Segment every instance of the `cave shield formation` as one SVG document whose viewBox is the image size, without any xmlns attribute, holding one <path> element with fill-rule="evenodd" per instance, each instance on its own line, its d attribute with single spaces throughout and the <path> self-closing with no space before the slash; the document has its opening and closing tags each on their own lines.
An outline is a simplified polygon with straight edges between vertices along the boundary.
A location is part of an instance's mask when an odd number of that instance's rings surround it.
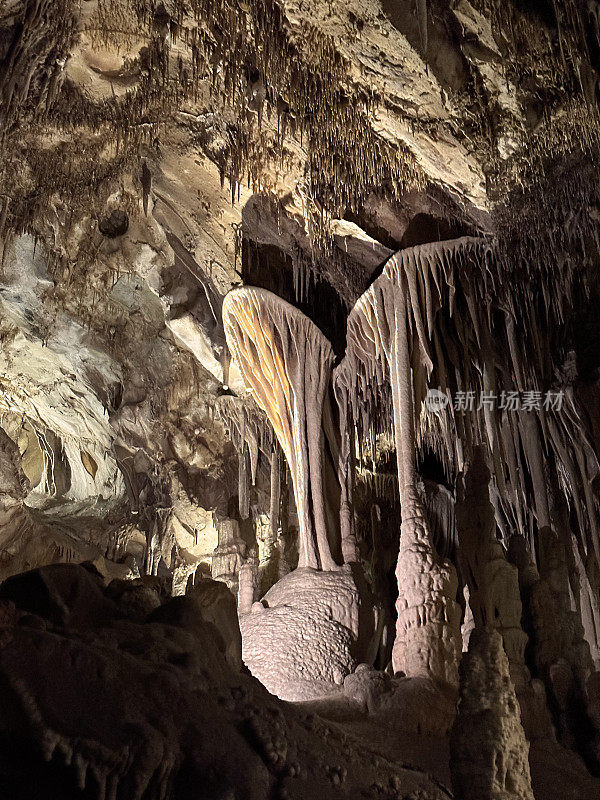
<svg viewBox="0 0 600 800">
<path fill-rule="evenodd" d="M 280 298 L 264 290 L 249 287 L 235 290 L 226 297 L 223 307 L 223 318 L 227 341 L 247 387 L 259 406 L 267 415 L 287 460 L 291 473 L 299 523 L 298 566 L 329 570 L 336 566 L 335 553 L 340 550 L 339 529 L 331 530 L 332 516 L 327 519 L 324 489 L 324 419 L 331 420 L 329 391 L 333 352 L 330 344 L 316 326 L 300 312 Z M 336 445 L 333 436 L 329 440 L 330 446 Z"/>
<path fill-rule="evenodd" d="M 501 313 L 498 329 L 489 327 L 491 316 L 477 292 L 488 293 L 486 274 L 498 255 L 494 239 L 466 238 L 408 248 L 391 257 L 379 276 L 359 299 L 349 315 L 346 354 L 331 376 L 332 350 L 322 334 L 304 315 L 267 291 L 249 287 L 232 291 L 224 302 L 224 321 L 228 342 L 246 385 L 270 420 L 290 466 L 299 514 L 299 565 L 328 570 L 335 567 L 328 541 L 339 541 L 339 530 L 351 531 L 352 526 L 344 516 L 352 490 L 350 444 L 358 435 L 371 435 L 381 420 L 388 420 L 395 446 L 402 524 L 396 574 L 398 589 L 396 634 L 392 657 L 394 669 L 409 676 L 429 677 L 457 686 L 461 644 L 457 567 L 437 553 L 417 472 L 417 440 L 428 440 L 444 462 L 466 467 L 483 452 L 478 442 L 484 442 L 495 472 L 490 494 L 501 514 L 517 516 L 520 504 L 510 499 L 526 493 L 525 472 L 542 530 L 550 523 L 548 492 L 543 474 L 540 431 L 534 416 L 520 415 L 518 434 L 527 446 L 521 453 L 525 463 L 517 467 L 516 445 L 507 420 L 487 405 L 473 409 L 466 421 L 455 415 L 447 402 L 436 415 L 428 414 L 424 402 L 433 380 L 444 398 L 453 386 L 480 385 L 481 392 L 498 389 L 498 380 L 490 342 L 502 336 L 507 346 L 503 357 L 511 360 L 520 386 L 525 379 L 517 369 L 518 357 L 513 316 Z M 338 401 L 339 435 L 327 437 L 329 442 L 340 441 L 345 457 L 339 458 L 338 480 L 340 487 L 339 521 L 333 538 L 327 529 L 335 515 L 324 516 L 323 467 L 324 424 L 333 418 L 328 407 L 330 378 Z M 479 625 L 502 625 L 492 620 L 487 599 L 479 609 L 468 560 L 493 558 L 496 524 L 488 516 L 468 541 L 463 531 L 463 580 L 471 590 L 470 609 Z M 520 629 L 520 612 L 509 614 L 516 663 L 522 664 L 526 636 Z M 573 409 L 562 428 L 581 438 L 583 447 L 589 447 L 577 414 Z M 496 601 L 520 609 L 517 585 L 510 581 L 510 596 Z M 508 480 L 521 482 L 507 490 L 504 464 L 508 457 L 513 468 Z M 462 310 L 470 316 L 475 337 L 461 323 Z M 462 353 L 463 363 L 446 363 L 452 350 Z M 539 424 L 558 427 L 549 410 Z M 595 511 L 591 507 L 589 527 L 594 543 Z M 563 445 L 555 456 L 558 462 L 566 453 Z M 477 501 L 472 491 L 465 502 Z M 355 558 L 355 547 L 345 545 Z"/>
<path fill-rule="evenodd" d="M 592 0 L 0 0 L 0 800 L 401 800 L 599 800 L 600 776 L 600 2 Z"/>
<path fill-rule="evenodd" d="M 422 499 L 418 492 L 416 466 L 416 426 L 424 391 L 432 366 L 425 326 L 431 335 L 437 299 L 431 292 L 429 281 L 436 286 L 444 279 L 441 267 L 445 258 L 452 258 L 452 245 L 445 254 L 443 246 L 403 251 L 388 261 L 382 274 L 359 300 L 348 320 L 348 367 L 342 367 L 340 374 L 342 381 L 351 375 L 355 379 L 351 397 L 360 397 L 376 390 L 377 382 L 389 381 L 402 522 L 399 553 L 396 571 L 399 593 L 397 604 L 398 618 L 393 654 L 393 668 L 410 676 L 426 675 L 456 684 L 460 648 L 460 610 L 456 602 L 457 576 L 452 564 L 439 558 L 435 550 Z M 419 294 L 418 281 L 426 286 L 425 294 Z"/>
</svg>

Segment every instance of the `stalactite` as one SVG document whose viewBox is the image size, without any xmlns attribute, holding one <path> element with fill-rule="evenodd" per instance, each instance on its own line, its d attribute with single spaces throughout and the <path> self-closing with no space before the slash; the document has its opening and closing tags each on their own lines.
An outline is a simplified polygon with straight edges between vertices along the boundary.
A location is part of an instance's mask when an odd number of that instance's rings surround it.
<svg viewBox="0 0 600 800">
<path fill-rule="evenodd" d="M 231 439 L 238 452 L 241 460 L 242 449 L 246 449 L 246 468 L 249 460 L 249 477 L 251 484 L 255 485 L 260 457 L 269 460 L 273 442 L 273 435 L 272 428 L 259 407 L 249 398 L 241 398 L 231 395 L 224 395 L 216 402 L 216 409 L 218 416 L 225 425 Z"/>
<path fill-rule="evenodd" d="M 544 358 L 526 358 L 528 336 L 532 336 L 531 351 L 539 354 L 545 346 L 532 334 L 539 322 L 531 310 L 525 327 L 514 322 L 522 315 L 518 298 L 507 296 L 507 315 L 492 315 L 490 300 L 496 277 L 505 267 L 493 240 L 464 239 L 403 250 L 388 262 L 382 275 L 359 300 L 348 321 L 348 354 L 335 373 L 337 400 L 348 405 L 358 423 L 359 442 L 385 414 L 385 407 L 392 407 L 397 440 L 398 472 L 403 509 L 411 495 L 406 489 L 415 479 L 413 440 L 421 447 L 429 446 L 445 465 L 450 482 L 455 479 L 457 467 L 478 442 L 487 442 L 493 457 L 493 493 L 498 521 L 508 535 L 504 520 L 524 534 L 532 535 L 532 529 L 522 510 L 535 504 L 539 528 L 550 522 L 544 461 L 547 450 L 568 477 L 566 488 L 576 507 L 582 536 L 595 538 L 596 510 L 589 489 L 584 490 L 586 511 L 577 487 L 590 485 L 590 472 L 582 453 L 591 453 L 590 462 L 598 469 L 581 421 L 571 399 L 560 412 L 542 405 L 516 413 L 497 407 L 501 392 L 523 396 L 527 390 L 538 391 L 544 377 Z M 426 413 L 422 404 L 428 384 L 439 387 L 450 395 L 470 389 L 474 397 L 486 392 L 497 399 L 493 408 L 484 404 L 458 413 L 451 402 L 437 414 Z M 573 463 L 563 439 L 565 435 L 580 442 L 577 464 Z M 393 397 L 386 396 L 384 365 L 389 367 Z M 533 301 L 526 291 L 524 308 L 533 309 Z M 504 380 L 513 373 L 517 391 Z M 501 309 L 505 300 L 497 295 L 493 300 Z M 415 419 L 414 434 L 407 420 Z M 472 328 L 465 327 L 464 319 L 470 319 Z M 429 354 L 433 344 L 435 359 Z"/>
<path fill-rule="evenodd" d="M 313 323 L 296 309 L 266 290 L 247 287 L 229 292 L 223 304 L 223 319 L 228 344 L 246 385 L 259 406 L 268 416 L 290 467 L 300 527 L 299 550 L 299 565 L 332 570 L 336 565 L 335 557 L 340 549 L 339 530 L 332 530 L 323 490 L 324 470 L 324 439 L 323 422 L 333 355 L 330 345 Z"/>
<path fill-rule="evenodd" d="M 339 426 L 341 438 L 337 466 L 338 480 L 341 488 L 340 505 L 340 523 L 342 555 L 345 563 L 357 561 L 357 546 L 354 520 L 353 497 L 353 489 L 356 467 L 355 463 L 354 440 L 352 433 L 354 426 L 350 417 L 351 409 L 347 395 L 347 388 L 343 382 L 335 380 L 334 384 L 340 416 Z"/>
<path fill-rule="evenodd" d="M 248 519 L 250 513 L 249 484 L 248 455 L 247 446 L 244 441 L 238 457 L 238 493 L 239 513 L 242 520 Z"/>
<path fill-rule="evenodd" d="M 281 479 L 279 452 L 278 448 L 274 447 L 271 452 L 270 471 L 270 511 L 269 515 L 270 533 L 270 547 L 273 548 L 278 539 L 280 520 Z"/>
</svg>

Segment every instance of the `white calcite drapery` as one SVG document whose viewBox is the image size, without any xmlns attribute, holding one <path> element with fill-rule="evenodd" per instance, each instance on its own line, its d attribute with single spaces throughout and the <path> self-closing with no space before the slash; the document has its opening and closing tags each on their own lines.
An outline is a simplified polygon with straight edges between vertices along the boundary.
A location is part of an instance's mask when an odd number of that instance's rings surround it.
<svg viewBox="0 0 600 800">
<path fill-rule="evenodd" d="M 324 444 L 323 421 L 331 416 L 325 413 L 334 356 L 329 342 L 312 322 L 293 306 L 268 291 L 252 287 L 244 287 L 230 291 L 223 302 L 223 319 L 228 346 L 240 370 L 246 386 L 271 423 L 290 467 L 299 523 L 299 566 L 328 570 L 336 568 L 334 555 L 336 534 L 327 518 L 323 486 L 324 476 Z M 333 553 L 330 540 L 334 542 Z"/>
<path fill-rule="evenodd" d="M 300 519 L 301 564 L 329 568 L 338 560 L 355 561 L 352 496 L 354 443 L 373 445 L 379 432 L 394 430 L 402 516 L 402 534 L 397 571 L 399 590 L 397 634 L 393 654 L 394 667 L 411 675 L 429 675 L 455 683 L 460 643 L 456 572 L 434 549 L 431 526 L 417 485 L 416 452 L 428 447 L 440 460 L 451 483 L 457 479 L 477 444 L 485 444 L 493 474 L 489 489 L 497 526 L 505 543 L 515 531 L 529 539 L 553 517 L 548 481 L 553 475 L 557 490 L 572 501 L 578 523 L 572 535 L 580 553 L 598 553 L 598 516 L 595 502 L 586 495 L 599 467 L 572 397 L 567 393 L 563 410 L 544 406 L 515 413 L 499 404 L 502 394 L 539 394 L 550 384 L 542 372 L 537 344 L 519 323 L 518 307 L 497 276 L 507 269 L 492 238 L 464 237 L 454 240 L 417 246 L 396 253 L 356 304 L 348 319 L 346 356 L 333 372 L 333 386 L 339 409 L 340 437 L 334 435 L 328 391 L 333 355 L 327 339 L 299 311 L 265 290 L 246 288 L 233 291 L 225 302 L 224 317 L 229 343 L 249 388 L 271 421 L 290 465 Z M 323 477 L 323 430 L 327 435 L 339 476 L 339 528 L 333 537 L 325 517 L 328 495 Z M 485 403 L 457 410 L 451 401 L 437 413 L 424 413 L 423 402 L 429 386 L 447 392 L 496 397 L 496 405 Z M 582 445 L 573 458 L 567 443 L 575 439 Z M 535 509 L 535 520 L 522 512 L 528 503 Z M 594 569 L 581 561 L 583 578 Z M 532 331 L 538 322 L 527 316 Z"/>
<path fill-rule="evenodd" d="M 497 522 L 505 541 L 513 529 L 530 538 L 533 534 L 532 520 L 525 520 L 521 509 L 529 501 L 536 511 L 536 528 L 546 525 L 550 512 L 541 441 L 552 456 L 546 462 L 551 469 L 556 463 L 560 488 L 572 500 L 578 519 L 578 545 L 585 551 L 598 549 L 597 509 L 590 497 L 584 504 L 576 487 L 583 484 L 585 493 L 598 468 L 572 397 L 566 396 L 562 410 L 542 404 L 525 411 L 501 410 L 500 399 L 509 393 L 542 397 L 543 382 L 539 340 L 529 342 L 540 323 L 528 313 L 529 328 L 515 333 L 520 307 L 495 276 L 503 271 L 495 241 L 485 237 L 463 237 L 456 240 L 426 244 L 400 251 L 387 262 L 382 272 L 356 304 L 348 320 L 347 354 L 335 373 L 336 395 L 348 397 L 359 438 L 374 440 L 378 431 L 392 427 L 395 435 L 403 519 L 398 571 L 399 593 L 397 634 L 394 651 L 394 665 L 415 675 L 424 670 L 436 675 L 454 677 L 453 658 L 457 610 L 453 602 L 455 581 L 451 569 L 436 557 L 416 482 L 416 448 L 429 447 L 438 457 L 453 481 L 478 442 L 487 444 L 493 472 L 491 491 Z M 451 401 L 437 413 L 424 413 L 422 403 L 429 387 L 472 396 L 476 403 L 457 411 Z M 568 439 L 580 442 L 578 462 L 569 454 Z M 483 397 L 496 398 L 496 404 L 478 402 Z M 524 310 L 531 299 L 525 288 Z"/>
</svg>

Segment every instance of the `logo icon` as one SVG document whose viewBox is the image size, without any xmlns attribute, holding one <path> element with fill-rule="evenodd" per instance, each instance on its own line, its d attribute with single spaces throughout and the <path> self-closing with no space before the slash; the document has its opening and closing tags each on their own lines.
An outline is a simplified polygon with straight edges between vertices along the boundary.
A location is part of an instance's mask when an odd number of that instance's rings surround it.
<svg viewBox="0 0 600 800">
<path fill-rule="evenodd" d="M 429 389 L 425 399 L 425 404 L 428 411 L 438 414 L 446 408 L 449 402 L 449 397 L 443 392 L 437 389 Z"/>
</svg>

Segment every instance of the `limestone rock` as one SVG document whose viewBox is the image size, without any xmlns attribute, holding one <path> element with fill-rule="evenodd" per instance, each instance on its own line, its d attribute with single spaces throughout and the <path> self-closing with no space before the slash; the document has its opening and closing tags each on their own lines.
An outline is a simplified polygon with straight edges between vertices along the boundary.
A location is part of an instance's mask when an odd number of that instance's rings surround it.
<svg viewBox="0 0 600 800">
<path fill-rule="evenodd" d="M 102 234 L 110 238 L 121 236 L 126 232 L 129 226 L 129 219 L 127 213 L 122 209 L 114 209 L 110 214 L 99 222 L 99 229 Z"/>
<path fill-rule="evenodd" d="M 511 680 L 508 662 L 499 633 L 476 627 L 471 634 L 468 653 L 464 654 L 460 668 L 460 697 L 457 716 L 450 740 L 452 782 L 456 800 L 511 800 L 533 800 L 528 759 L 529 748 L 519 718 L 519 706 Z"/>
<path fill-rule="evenodd" d="M 358 664 L 354 672 L 344 677 L 343 686 L 345 695 L 360 705 L 363 710 L 370 712 L 375 711 L 379 706 L 381 695 L 391 690 L 391 677 L 385 673 L 374 670 L 369 664 Z"/>
<path fill-rule="evenodd" d="M 491 475 L 487 463 L 484 449 L 480 446 L 475 449 L 473 460 L 466 474 L 461 499 L 457 506 L 457 523 L 460 546 L 461 571 L 468 587 L 468 604 L 476 625 L 494 629 L 501 633 L 513 676 L 520 684 L 528 678 L 524 657 L 528 636 L 521 628 L 522 606 L 517 567 L 508 562 L 503 546 L 496 537 L 496 524 L 494 508 L 490 500 L 489 487 Z"/>
<path fill-rule="evenodd" d="M 225 642 L 225 657 L 232 668 L 240 670 L 242 663 L 242 642 L 235 599 L 232 593 L 222 582 L 201 578 L 195 582 L 194 586 L 189 590 L 189 595 L 197 601 L 200 607 L 203 620 L 213 625 Z"/>
<path fill-rule="evenodd" d="M 223 582 L 237 595 L 238 587 L 238 576 L 246 555 L 247 547 L 239 532 L 239 524 L 236 520 L 227 518 L 218 523 L 218 543 L 213 553 L 211 571 L 212 577 Z"/>
<path fill-rule="evenodd" d="M 0 598 L 14 603 L 17 607 L 64 627 L 83 627 L 98 624 L 103 621 L 118 616 L 118 610 L 114 603 L 103 596 L 102 589 L 102 582 L 99 575 L 77 565 L 58 564 L 47 566 L 9 578 L 0 586 Z"/>
<path fill-rule="evenodd" d="M 440 562 L 430 547 L 420 545 L 426 535 L 417 533 L 410 545 L 401 545 L 396 574 L 400 592 L 397 604 L 398 616 L 397 632 L 393 652 L 394 669 L 412 677 L 426 678 L 431 676 L 456 686 L 459 655 L 460 608 L 456 602 L 457 584 L 456 572 L 448 562 Z M 403 535 L 409 536 L 409 525 L 416 529 L 425 529 L 422 519 L 410 519 L 403 527 Z"/>
<path fill-rule="evenodd" d="M 141 579 L 137 579 L 130 581 L 117 579 L 112 581 L 107 588 L 107 595 L 115 600 L 122 614 L 131 619 L 141 621 L 143 620 L 162 604 L 161 596 L 155 588 L 143 583 Z"/>
<path fill-rule="evenodd" d="M 5 524 L 15 512 L 21 508 L 22 502 L 29 487 L 29 483 L 22 469 L 20 456 L 17 446 L 0 426 L 0 525 Z"/>
<path fill-rule="evenodd" d="M 292 700 L 307 699 L 327 693 L 342 685 L 345 677 L 353 671 L 356 661 L 366 652 L 376 627 L 373 607 L 368 596 L 361 595 L 349 564 L 335 571 L 321 571 L 308 568 L 299 568 L 282 579 L 269 590 L 260 603 L 254 604 L 250 613 L 240 615 L 243 660 L 253 674 L 272 692 L 283 699 Z"/>
<path fill-rule="evenodd" d="M 397 733 L 430 736 L 449 736 L 456 714 L 457 690 L 452 684 L 427 676 L 406 677 L 399 674 L 394 676 L 387 691 L 379 695 L 375 707 L 374 716 L 381 725 L 390 724 Z"/>
<path fill-rule="evenodd" d="M 12 800 L 69 800 L 84 791 L 93 797 L 121 797 L 139 800 L 144 796 L 175 797 L 179 800 L 236 798 L 267 800 L 276 796 L 302 799 L 376 797 L 373 787 L 378 781 L 424 800 L 442 800 L 446 793 L 424 774 L 374 759 L 359 743 L 342 737 L 317 719 L 280 703 L 249 675 L 232 670 L 224 656 L 214 626 L 201 620 L 199 600 L 180 596 L 156 611 L 153 618 L 142 622 L 120 619 L 66 629 L 41 616 L 26 614 L 15 604 L 0 603 L 0 739 L 2 746 L 0 773 L 3 789 Z"/>
</svg>

